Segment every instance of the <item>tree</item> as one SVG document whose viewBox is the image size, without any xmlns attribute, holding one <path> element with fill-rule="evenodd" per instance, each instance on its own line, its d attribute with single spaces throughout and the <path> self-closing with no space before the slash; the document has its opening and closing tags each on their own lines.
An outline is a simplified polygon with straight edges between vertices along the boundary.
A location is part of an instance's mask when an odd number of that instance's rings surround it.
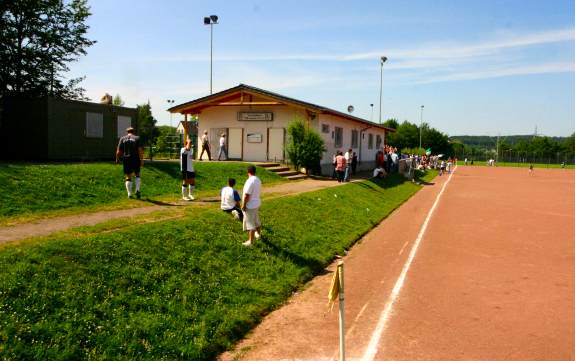
<svg viewBox="0 0 575 361">
<path fill-rule="evenodd" d="M 296 169 L 299 169 L 304 166 L 308 174 L 312 170 L 316 170 L 319 168 L 321 159 L 325 148 L 324 141 L 318 133 L 306 126 L 302 120 L 296 119 L 288 124 L 288 140 L 286 148 L 287 153 L 290 160 Z"/>
<path fill-rule="evenodd" d="M 89 27 L 84 23 L 91 14 L 86 0 L 11 0 L 0 2 L 0 97 L 12 93 L 36 96 L 50 95 L 75 99 L 84 99 L 84 89 L 78 86 L 83 78 L 70 79 L 65 85 L 62 75 L 69 71 L 68 64 L 86 53 L 86 49 L 96 42 L 85 38 Z"/>
<path fill-rule="evenodd" d="M 387 120 L 383 123 L 383 126 L 394 129 L 397 129 L 399 125 L 399 123 L 396 118 L 391 118 Z"/>
<path fill-rule="evenodd" d="M 115 95 L 112 101 L 112 104 L 118 106 L 124 106 L 125 103 L 119 94 L 116 94 L 116 97 Z"/>
<path fill-rule="evenodd" d="M 159 134 L 159 130 L 155 125 L 157 121 L 153 116 L 151 110 L 151 106 L 149 102 L 146 104 L 138 105 L 137 108 L 138 119 L 137 123 L 138 127 L 138 134 L 140 138 L 142 146 L 149 146 L 150 152 L 149 150 L 150 159 L 154 158 L 153 157 L 153 146 Z"/>
</svg>

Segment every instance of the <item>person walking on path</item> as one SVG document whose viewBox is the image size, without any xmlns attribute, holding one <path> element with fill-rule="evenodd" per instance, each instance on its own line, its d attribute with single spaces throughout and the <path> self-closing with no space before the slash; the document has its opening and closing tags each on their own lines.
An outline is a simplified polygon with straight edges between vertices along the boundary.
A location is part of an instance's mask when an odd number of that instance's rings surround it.
<svg viewBox="0 0 575 361">
<path fill-rule="evenodd" d="M 204 133 L 201 138 L 202 149 L 200 155 L 198 159 L 201 161 L 204 153 L 205 150 L 206 152 L 210 161 L 211 161 L 210 142 L 209 143 L 208 131 L 206 130 L 205 129 Z"/>
<path fill-rule="evenodd" d="M 227 187 L 222 188 L 221 193 L 221 208 L 224 212 L 233 214 L 234 218 L 238 219 L 243 222 L 243 213 L 240 207 L 241 198 L 238 192 L 234 188 L 236 182 L 234 178 L 229 178 Z"/>
<path fill-rule="evenodd" d="M 346 163 L 344 178 L 345 183 L 346 182 L 349 182 L 351 173 L 352 150 L 351 148 L 350 148 L 345 154 L 344 156 Z"/>
<path fill-rule="evenodd" d="M 182 199 L 186 201 L 191 201 L 195 199 L 193 193 L 195 186 L 195 173 L 193 165 L 193 153 L 191 141 L 192 140 L 188 139 L 185 145 L 181 150 L 180 155 L 180 165 L 182 177 Z"/>
<path fill-rule="evenodd" d="M 226 144 L 225 133 L 222 133 L 220 138 L 219 140 L 219 144 L 218 161 L 222 160 L 221 159 L 222 153 L 224 157 L 223 161 L 224 160 L 227 160 L 228 157 L 226 148 Z"/>
<path fill-rule="evenodd" d="M 344 180 L 346 165 L 346 161 L 341 151 L 338 151 L 336 157 L 336 165 L 335 169 L 337 174 L 337 178 L 339 183 L 343 182 Z"/>
<path fill-rule="evenodd" d="M 123 170 L 125 177 L 125 185 L 129 198 L 133 198 L 132 183 L 132 174 L 135 174 L 135 194 L 137 199 L 141 199 L 141 187 L 140 170 L 143 165 L 143 149 L 140 142 L 140 138 L 134 134 L 134 128 L 130 127 L 126 129 L 127 134 L 120 138 L 116 152 L 116 163 L 119 163 L 119 159 L 122 158 Z"/>
<path fill-rule="evenodd" d="M 250 165 L 247 170 L 248 178 L 243 188 L 243 195 L 242 210 L 244 213 L 243 226 L 243 230 L 248 232 L 248 240 L 242 244 L 245 246 L 252 246 L 254 239 L 259 239 L 261 236 L 261 223 L 259 217 L 259 209 L 261 205 L 260 192 L 261 194 L 261 181 L 256 175 L 256 166 Z"/>
</svg>

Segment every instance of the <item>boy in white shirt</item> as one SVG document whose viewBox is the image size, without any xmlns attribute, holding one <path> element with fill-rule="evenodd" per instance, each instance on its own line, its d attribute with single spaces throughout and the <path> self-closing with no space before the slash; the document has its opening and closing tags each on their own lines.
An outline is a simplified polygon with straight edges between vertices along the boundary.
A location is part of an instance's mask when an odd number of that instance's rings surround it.
<svg viewBox="0 0 575 361">
<path fill-rule="evenodd" d="M 233 187 L 235 186 L 236 182 L 234 178 L 229 178 L 227 187 L 222 188 L 221 193 L 221 209 L 225 212 L 230 213 L 237 219 L 243 222 L 243 213 L 240 207 L 239 207 L 241 199 L 239 194 Z"/>
</svg>

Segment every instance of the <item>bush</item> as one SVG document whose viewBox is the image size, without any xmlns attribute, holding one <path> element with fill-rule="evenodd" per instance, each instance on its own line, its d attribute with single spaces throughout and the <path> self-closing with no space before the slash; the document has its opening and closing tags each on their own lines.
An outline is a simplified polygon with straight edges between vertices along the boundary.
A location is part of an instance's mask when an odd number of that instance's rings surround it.
<svg viewBox="0 0 575 361">
<path fill-rule="evenodd" d="M 286 149 L 289 159 L 297 170 L 304 166 L 308 174 L 310 170 L 314 170 L 318 169 L 324 151 L 326 150 L 324 142 L 320 135 L 312 129 L 305 125 L 301 119 L 297 119 L 289 123 L 288 128 L 288 140 Z"/>
</svg>

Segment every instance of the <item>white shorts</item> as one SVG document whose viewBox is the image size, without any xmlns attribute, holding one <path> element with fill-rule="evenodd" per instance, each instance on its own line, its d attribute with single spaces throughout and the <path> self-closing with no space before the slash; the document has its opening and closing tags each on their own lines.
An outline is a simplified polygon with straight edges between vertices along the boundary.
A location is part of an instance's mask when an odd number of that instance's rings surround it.
<svg viewBox="0 0 575 361">
<path fill-rule="evenodd" d="M 244 231 L 252 231 L 261 226 L 261 223 L 259 217 L 259 208 L 256 208 L 252 209 L 247 209 L 244 211 L 243 228 Z"/>
</svg>

